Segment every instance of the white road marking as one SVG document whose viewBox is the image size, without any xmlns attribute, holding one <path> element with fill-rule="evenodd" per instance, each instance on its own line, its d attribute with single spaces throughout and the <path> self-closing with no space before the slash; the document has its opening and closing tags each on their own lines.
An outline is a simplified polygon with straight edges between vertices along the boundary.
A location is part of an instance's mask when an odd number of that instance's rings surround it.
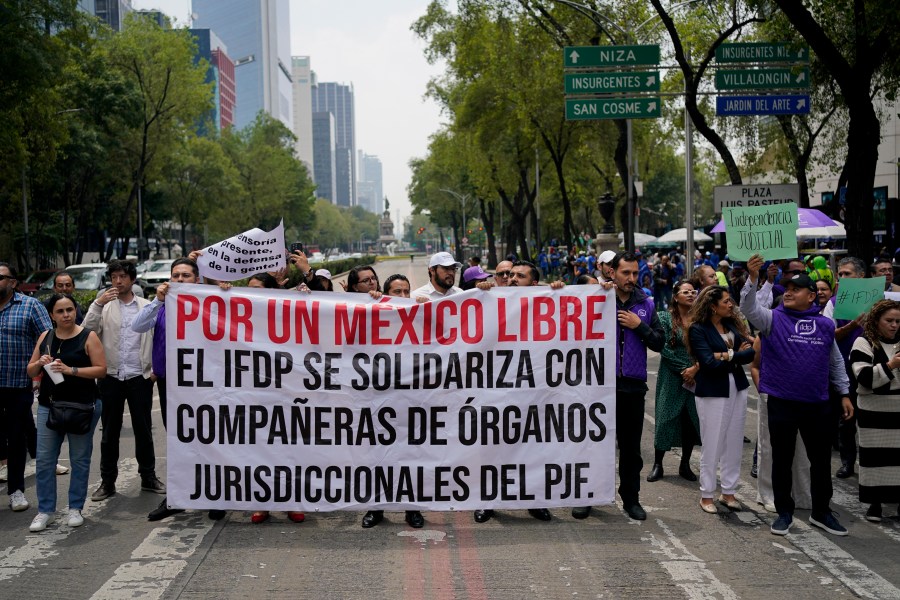
<svg viewBox="0 0 900 600">
<path fill-rule="evenodd" d="M 649 541 L 654 548 L 652 552 L 656 554 L 662 554 L 666 560 L 660 561 L 661 566 L 668 572 L 677 586 L 683 590 L 687 597 L 692 600 L 703 600 L 713 598 L 719 598 L 729 600 L 737 600 L 738 596 L 730 587 L 718 579 L 713 572 L 706 567 L 706 563 L 690 552 L 681 540 L 677 538 L 661 518 L 655 522 L 665 535 L 665 539 L 659 538 L 651 533 L 649 538 L 641 538 L 645 541 Z"/>
<path fill-rule="evenodd" d="M 9 580 L 25 571 L 44 564 L 51 558 L 58 555 L 61 549 L 61 543 L 76 532 L 76 528 L 71 528 L 65 523 L 66 509 L 57 510 L 54 523 L 42 532 L 28 535 L 25 546 L 10 546 L 0 551 L 0 581 Z M 119 491 L 127 493 L 138 482 L 137 463 L 134 458 L 119 461 Z M 90 527 L 90 520 L 103 513 L 110 501 L 93 502 L 88 498 L 82 513 L 86 520 L 85 527 Z"/>
<path fill-rule="evenodd" d="M 162 598 L 169 586 L 188 564 L 187 560 L 194 554 L 206 535 L 214 527 L 215 521 L 207 519 L 205 511 L 195 511 L 173 523 L 154 529 L 131 554 L 131 561 L 124 563 L 117 568 L 114 574 L 91 598 L 109 600 L 141 598 Z"/>
</svg>

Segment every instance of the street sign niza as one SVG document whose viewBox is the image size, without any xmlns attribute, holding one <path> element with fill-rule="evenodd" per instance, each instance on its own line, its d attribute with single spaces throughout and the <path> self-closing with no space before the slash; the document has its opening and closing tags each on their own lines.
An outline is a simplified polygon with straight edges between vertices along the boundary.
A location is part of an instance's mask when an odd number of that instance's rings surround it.
<svg viewBox="0 0 900 600">
<path fill-rule="evenodd" d="M 616 119 L 658 118 L 661 113 L 660 97 L 643 97 L 641 98 L 620 99 L 614 98 L 590 99 L 566 99 L 566 120 Z"/>
<path fill-rule="evenodd" d="M 660 45 L 633 45 L 631 46 L 573 46 L 564 48 L 564 67 L 569 68 L 594 67 L 612 67 L 642 65 L 655 65 L 660 63 Z"/>
</svg>

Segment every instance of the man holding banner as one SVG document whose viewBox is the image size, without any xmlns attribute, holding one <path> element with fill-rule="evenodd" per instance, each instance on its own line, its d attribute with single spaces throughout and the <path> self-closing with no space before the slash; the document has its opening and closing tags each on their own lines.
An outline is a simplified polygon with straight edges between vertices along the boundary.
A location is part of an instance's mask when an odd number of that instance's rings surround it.
<svg viewBox="0 0 900 600">
<path fill-rule="evenodd" d="M 645 395 L 647 391 L 647 349 L 660 352 L 664 345 L 664 332 L 656 313 L 652 299 L 646 296 L 637 284 L 639 269 L 637 257 L 628 251 L 617 255 L 611 262 L 616 289 L 617 326 L 616 335 L 616 428 L 619 451 L 619 471 L 620 485 L 618 490 L 626 513 L 634 520 L 646 520 L 646 513 L 639 503 L 640 473 L 643 465 L 640 448 L 643 427 Z M 591 506 L 573 508 L 572 516 L 577 519 L 588 518 Z"/>
</svg>

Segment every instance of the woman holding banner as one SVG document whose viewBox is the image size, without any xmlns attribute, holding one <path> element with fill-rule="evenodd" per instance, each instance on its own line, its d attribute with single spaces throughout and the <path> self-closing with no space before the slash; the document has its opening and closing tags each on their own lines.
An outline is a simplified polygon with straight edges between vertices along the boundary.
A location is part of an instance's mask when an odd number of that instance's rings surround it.
<svg viewBox="0 0 900 600">
<path fill-rule="evenodd" d="M 665 345 L 661 352 L 660 366 L 656 389 L 655 412 L 656 423 L 654 444 L 655 450 L 654 464 L 646 479 L 650 482 L 658 481 L 664 474 L 662 462 L 665 453 L 673 447 L 682 447 L 679 475 L 689 481 L 697 481 L 697 477 L 690 467 L 690 459 L 694 446 L 700 442 L 700 426 L 693 392 L 684 387 L 692 384 L 699 368 L 688 352 L 684 342 L 684 330 L 697 293 L 691 281 L 680 281 L 674 286 L 671 304 L 668 311 L 660 311 L 658 315 L 664 331 Z"/>
<path fill-rule="evenodd" d="M 691 310 L 688 334 L 688 350 L 699 364 L 696 380 L 695 396 L 703 443 L 700 464 L 700 506 L 703 511 L 712 514 L 718 513 L 712 497 L 716 488 L 716 473 L 719 466 L 721 473 L 721 494 L 718 501 L 733 510 L 741 510 L 741 505 L 734 495 L 739 478 L 749 383 L 742 367 L 753 360 L 754 354 L 749 333 L 743 321 L 735 317 L 734 303 L 725 287 L 712 285 L 702 291 Z"/>
<path fill-rule="evenodd" d="M 858 410 L 856 414 L 859 432 L 859 500 L 870 505 L 865 517 L 869 522 L 881 522 L 883 503 L 900 504 L 900 488 L 896 485 L 900 478 L 900 395 L 900 301 L 882 300 L 874 305 L 867 317 L 864 334 L 854 342 L 850 355 L 851 368 L 858 385 Z"/>
</svg>

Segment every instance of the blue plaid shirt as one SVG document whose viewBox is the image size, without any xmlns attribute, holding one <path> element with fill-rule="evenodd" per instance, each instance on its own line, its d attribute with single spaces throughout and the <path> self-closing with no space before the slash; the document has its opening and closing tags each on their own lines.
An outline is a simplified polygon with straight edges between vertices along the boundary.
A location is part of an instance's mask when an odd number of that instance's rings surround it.
<svg viewBox="0 0 900 600">
<path fill-rule="evenodd" d="M 0 311 L 0 387 L 11 388 L 19 388 L 30 387 L 31 381 L 26 372 L 26 368 L 41 333 L 52 328 L 52 323 L 45 307 L 40 301 L 15 291 L 13 296 Z"/>
</svg>

